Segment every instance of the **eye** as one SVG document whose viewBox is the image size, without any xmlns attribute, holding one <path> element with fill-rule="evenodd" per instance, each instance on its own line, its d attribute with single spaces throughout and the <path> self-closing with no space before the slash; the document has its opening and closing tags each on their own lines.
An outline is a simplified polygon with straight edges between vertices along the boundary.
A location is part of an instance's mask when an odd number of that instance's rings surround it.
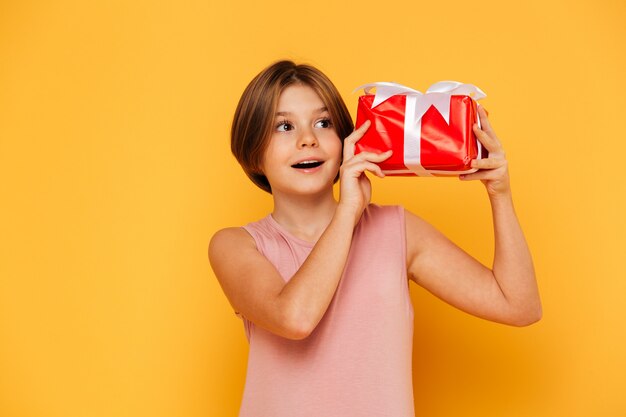
<svg viewBox="0 0 626 417">
<path fill-rule="evenodd" d="M 287 120 L 283 120 L 276 125 L 276 130 L 282 132 L 284 132 L 289 131 L 293 129 L 293 125 L 288 121 Z"/>
<path fill-rule="evenodd" d="M 319 120 L 315 125 L 315 127 L 322 128 L 328 128 L 332 127 L 332 123 L 330 119 L 326 118 L 325 119 Z"/>
</svg>

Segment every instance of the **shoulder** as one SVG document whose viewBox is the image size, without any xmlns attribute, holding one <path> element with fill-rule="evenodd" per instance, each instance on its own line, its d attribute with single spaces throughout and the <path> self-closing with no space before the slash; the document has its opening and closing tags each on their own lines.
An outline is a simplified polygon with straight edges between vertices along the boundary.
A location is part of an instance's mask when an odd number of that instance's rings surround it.
<svg viewBox="0 0 626 417">
<path fill-rule="evenodd" d="M 396 205 L 381 205 L 370 203 L 366 208 L 365 212 L 366 216 L 375 217 L 375 218 L 382 217 L 395 217 L 399 216 L 403 219 L 405 210 L 402 206 Z"/>
<path fill-rule="evenodd" d="M 419 256 L 441 247 L 447 246 L 448 240 L 443 234 L 427 221 L 413 213 L 405 209 L 405 224 L 408 260 L 410 264 Z"/>
<path fill-rule="evenodd" d="M 366 236 L 376 240 L 384 239 L 392 240 L 399 239 L 404 240 L 405 228 L 404 209 L 400 206 L 369 204 L 364 211 L 355 231 L 360 238 Z"/>
<path fill-rule="evenodd" d="M 403 209 L 403 215 L 405 220 L 407 231 L 418 232 L 424 232 L 433 229 L 433 226 L 429 224 L 426 220 L 408 210 Z"/>
<path fill-rule="evenodd" d="M 369 204 L 366 208 L 362 216 L 361 221 L 359 226 L 369 229 L 377 229 L 382 232 L 381 228 L 389 231 L 394 230 L 394 233 L 398 233 L 398 228 L 403 230 L 399 232 L 403 234 L 405 227 L 405 211 L 403 207 L 398 205 L 387 205 Z"/>
<path fill-rule="evenodd" d="M 402 206 L 398 205 L 385 205 L 369 204 L 365 212 L 367 217 L 374 219 L 392 219 L 401 221 L 407 231 L 409 230 L 413 232 L 425 231 L 427 229 L 432 229 L 432 226 L 426 221 L 417 215 L 408 210 Z"/>
<path fill-rule="evenodd" d="M 211 243 L 215 242 L 220 243 L 227 242 L 233 240 L 239 241 L 240 240 L 249 240 L 253 238 L 250 235 L 245 229 L 244 227 L 228 227 L 219 230 L 213 235 L 211 239 Z"/>
<path fill-rule="evenodd" d="M 228 227 L 217 231 L 210 240 L 209 248 L 234 245 L 242 245 L 246 246 L 250 245 L 255 247 L 259 236 L 268 234 L 271 230 L 268 220 L 269 216 L 266 217 L 239 227 Z"/>
<path fill-rule="evenodd" d="M 222 258 L 223 252 L 229 252 L 233 249 L 237 248 L 256 247 L 253 237 L 242 227 L 229 227 L 217 231 L 212 237 L 209 244 L 209 257 L 213 263 L 216 259 Z"/>
<path fill-rule="evenodd" d="M 439 233 L 432 225 L 422 218 L 408 210 L 403 209 L 403 213 L 405 220 L 405 224 L 407 236 L 407 240 L 410 250 L 412 246 L 415 249 L 419 249 L 422 245 L 427 244 L 432 237 L 439 234 Z"/>
</svg>

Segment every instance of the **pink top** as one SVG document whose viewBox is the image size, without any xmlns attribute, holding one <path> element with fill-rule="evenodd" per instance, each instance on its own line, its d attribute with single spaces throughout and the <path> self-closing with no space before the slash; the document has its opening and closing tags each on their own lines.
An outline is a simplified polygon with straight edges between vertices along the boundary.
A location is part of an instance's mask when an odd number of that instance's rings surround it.
<svg viewBox="0 0 626 417">
<path fill-rule="evenodd" d="M 412 364 L 413 310 L 408 290 L 404 212 L 403 207 L 369 205 L 357 226 L 344 273 L 328 310 L 310 336 L 302 340 L 291 340 L 275 335 L 242 317 L 250 347 L 246 382 L 239 417 L 383 417 L 413 417 Z M 246 225 L 245 229 L 254 237 L 258 249 L 277 269 L 286 282 L 290 279 L 307 257 L 314 244 L 292 236 L 269 215 L 262 220 Z"/>
</svg>

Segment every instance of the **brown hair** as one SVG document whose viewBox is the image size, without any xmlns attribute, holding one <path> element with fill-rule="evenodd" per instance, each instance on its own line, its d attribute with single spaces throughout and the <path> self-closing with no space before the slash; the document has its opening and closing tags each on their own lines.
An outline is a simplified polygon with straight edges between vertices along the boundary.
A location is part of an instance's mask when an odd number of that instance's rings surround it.
<svg viewBox="0 0 626 417">
<path fill-rule="evenodd" d="M 267 179 L 261 170 L 263 156 L 273 129 L 273 122 L 280 94 L 289 86 L 295 84 L 302 84 L 312 88 L 318 95 L 328 110 L 334 129 L 342 141 L 353 131 L 354 126 L 348 110 L 338 91 L 329 78 L 316 68 L 305 64 L 296 65 L 293 61 L 279 61 L 264 69 L 252 80 L 243 93 L 236 109 L 231 129 L 231 149 L 233 154 L 251 180 L 262 189 L 271 193 L 271 187 Z"/>
</svg>

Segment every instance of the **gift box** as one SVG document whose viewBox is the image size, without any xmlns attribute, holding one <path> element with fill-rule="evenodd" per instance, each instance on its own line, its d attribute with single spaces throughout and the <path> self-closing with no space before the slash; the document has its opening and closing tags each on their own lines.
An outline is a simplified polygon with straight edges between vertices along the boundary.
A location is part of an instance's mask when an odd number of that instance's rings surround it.
<svg viewBox="0 0 626 417">
<path fill-rule="evenodd" d="M 356 124 L 357 128 L 367 120 L 372 122 L 364 136 L 356 143 L 355 153 L 366 151 L 378 153 L 393 149 L 393 155 L 378 165 L 386 175 L 416 176 L 440 176 L 465 174 L 475 172 L 471 167 L 471 160 L 485 157 L 486 152 L 474 135 L 472 128 L 474 123 L 480 123 L 477 113 L 477 100 L 487 96 L 476 86 L 452 81 L 444 81 L 432 85 L 425 94 L 400 84 L 383 82 L 369 84 L 359 87 L 355 91 L 365 89 L 365 95 L 359 97 Z M 376 94 L 371 94 L 372 88 L 376 88 Z"/>
</svg>

